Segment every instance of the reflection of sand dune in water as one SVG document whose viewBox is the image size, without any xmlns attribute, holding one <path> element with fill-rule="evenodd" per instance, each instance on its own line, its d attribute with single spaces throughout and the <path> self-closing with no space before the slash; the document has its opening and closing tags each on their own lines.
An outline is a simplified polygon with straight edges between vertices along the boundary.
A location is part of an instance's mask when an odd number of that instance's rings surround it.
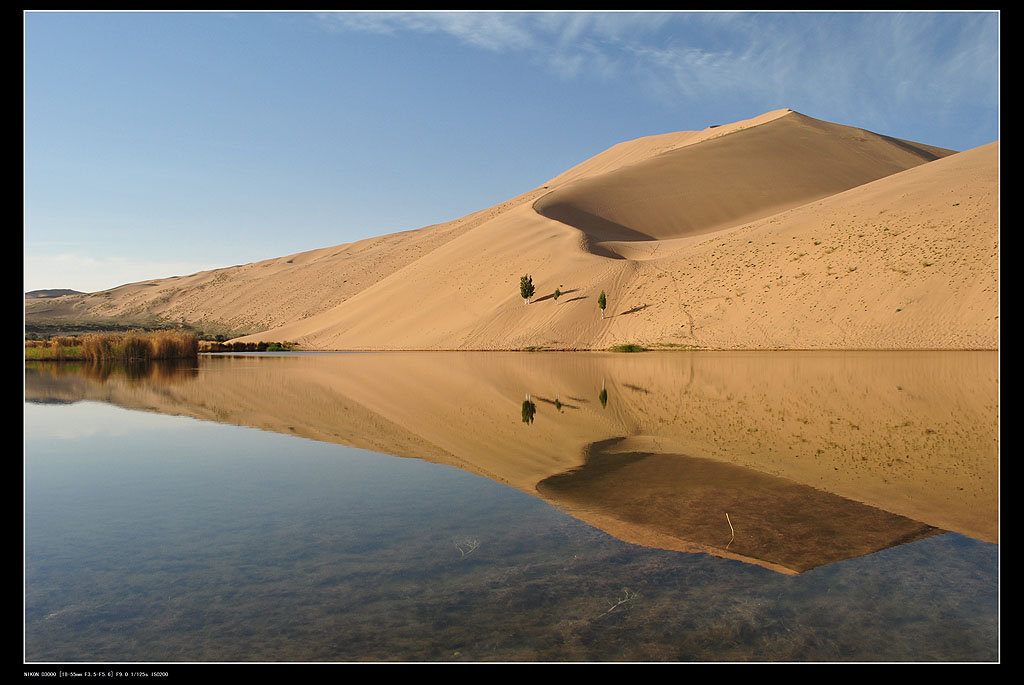
<svg viewBox="0 0 1024 685">
<path fill-rule="evenodd" d="M 622 450 L 637 446 L 614 440 L 593 447 L 582 467 L 552 476 L 538 483 L 537 490 L 545 499 L 577 517 L 621 539 L 648 546 L 690 552 L 702 552 L 756 564 L 785 573 L 799 573 L 818 566 L 863 555 L 942 532 L 937 528 L 807 486 L 746 468 L 702 458 Z"/>
<path fill-rule="evenodd" d="M 793 571 L 926 533 L 929 527 L 997 541 L 997 353 L 678 353 L 633 355 L 540 353 L 383 353 L 201 358 L 199 374 L 172 380 L 111 378 L 104 382 L 71 381 L 63 392 L 58 380 L 25 376 L 28 399 L 87 397 L 139 409 L 192 416 L 452 465 L 544 498 L 631 542 L 681 549 L 673 540 L 752 559 Z M 696 503 L 677 514 L 695 531 L 688 535 L 677 522 L 657 520 L 656 511 L 673 512 L 672 498 Z M 757 546 L 773 536 L 795 542 L 813 533 L 813 549 L 805 558 L 779 540 L 764 550 Z M 737 527 L 736 541 L 721 540 L 727 510 Z M 527 393 L 536 405 L 532 423 L 523 423 L 522 406 Z M 612 484 L 611 494 L 600 494 L 603 509 L 586 503 Z M 716 502 L 730 509 L 701 515 L 700 510 Z M 810 519 L 788 518 L 800 507 L 811 510 Z M 613 440 L 617 447 L 594 451 L 593 444 Z M 840 521 L 863 537 L 848 536 Z M 727 477 L 742 485 L 722 487 Z M 662 504 L 642 506 L 645 497 Z"/>
</svg>

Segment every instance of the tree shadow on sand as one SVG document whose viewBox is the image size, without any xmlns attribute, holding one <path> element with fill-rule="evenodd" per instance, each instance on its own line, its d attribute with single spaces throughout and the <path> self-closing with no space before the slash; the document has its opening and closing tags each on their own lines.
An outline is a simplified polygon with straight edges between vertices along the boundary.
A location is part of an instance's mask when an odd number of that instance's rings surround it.
<svg viewBox="0 0 1024 685">
<path fill-rule="evenodd" d="M 562 411 L 564 409 L 570 409 L 577 410 L 581 407 L 577 405 L 563 403 L 557 396 L 553 399 L 537 396 L 532 397 L 538 401 L 546 403 L 554 406 L 558 411 Z"/>
<path fill-rule="evenodd" d="M 627 315 L 636 313 L 641 311 L 647 308 L 649 306 L 646 304 L 642 305 L 636 306 L 628 310 L 619 313 L 618 315 Z"/>
<path fill-rule="evenodd" d="M 553 299 L 553 293 L 534 299 L 533 302 L 539 302 L 550 299 Z M 560 297 L 573 292 L 578 292 L 578 289 L 573 289 L 569 290 L 560 292 Z M 573 298 L 576 299 L 583 299 L 581 298 Z M 572 299 L 567 301 L 573 301 Z"/>
</svg>

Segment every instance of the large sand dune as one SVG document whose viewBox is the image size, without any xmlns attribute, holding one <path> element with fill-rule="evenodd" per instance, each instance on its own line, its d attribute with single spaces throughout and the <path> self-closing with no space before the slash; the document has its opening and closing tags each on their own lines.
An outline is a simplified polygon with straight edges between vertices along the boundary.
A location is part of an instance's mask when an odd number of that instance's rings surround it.
<svg viewBox="0 0 1024 685">
<path fill-rule="evenodd" d="M 780 109 L 744 122 L 623 142 L 508 202 L 445 224 L 278 259 L 26 306 L 27 317 L 145 316 L 251 333 L 250 340 L 295 340 L 312 349 L 513 349 L 533 346 L 578 349 L 604 348 L 617 343 L 663 344 L 713 348 L 995 349 L 998 345 L 998 144 L 958 153 L 817 120 Z M 519 278 L 531 273 L 538 292 L 529 306 L 518 295 Z M 596 302 L 604 289 L 609 305 L 603 318 Z"/>
<path fill-rule="evenodd" d="M 593 241 L 661 240 L 705 234 L 768 216 L 948 155 L 952 152 L 888 138 L 856 129 L 821 122 L 792 112 L 738 132 L 693 142 L 630 165 L 563 185 L 533 203 L 536 212 L 578 228 Z"/>
</svg>

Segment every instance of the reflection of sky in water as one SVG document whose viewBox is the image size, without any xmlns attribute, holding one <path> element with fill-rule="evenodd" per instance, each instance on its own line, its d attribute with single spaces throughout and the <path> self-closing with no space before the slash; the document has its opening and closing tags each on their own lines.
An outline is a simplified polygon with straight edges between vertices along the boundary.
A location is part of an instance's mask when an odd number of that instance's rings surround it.
<svg viewBox="0 0 1024 685">
<path fill-rule="evenodd" d="M 942 535 L 788 576 L 732 560 L 644 548 L 622 542 L 522 492 L 454 468 L 248 428 L 129 410 L 93 402 L 26 405 L 26 653 L 30 660 L 302 661 L 323 660 L 992 660 L 997 658 L 997 547 L 954 534 Z"/>
<path fill-rule="evenodd" d="M 25 404 L 25 421 L 26 441 L 44 437 L 48 440 L 77 440 L 97 435 L 124 436 L 135 434 L 148 434 L 161 428 L 178 431 L 172 418 L 159 414 L 133 411 L 131 419 L 127 419 L 128 411 L 101 402 L 83 401 L 72 404 L 55 404 L 42 406 L 30 403 Z M 121 422 L 113 419 L 120 414 L 125 418 Z"/>
<path fill-rule="evenodd" d="M 185 518 L 190 507 L 201 506 L 212 513 L 220 508 L 225 516 L 235 515 L 235 507 L 255 509 L 270 506 L 307 506 L 311 501 L 357 500 L 361 506 L 381 506 L 381 499 L 399 503 L 404 507 L 415 507 L 417 499 L 407 500 L 409 486 L 424 487 L 443 476 L 485 481 L 448 467 L 434 466 L 342 446 L 318 443 L 248 428 L 219 425 L 187 418 L 137 412 L 95 403 L 80 403 L 73 405 L 26 405 L 26 451 L 30 456 L 27 470 L 31 511 L 38 516 L 64 507 L 57 492 L 74 491 L 77 502 L 91 502 L 91 515 L 103 511 L 135 521 L 140 512 L 123 512 L 121 507 L 136 506 L 147 513 L 166 506 L 166 514 Z"/>
</svg>

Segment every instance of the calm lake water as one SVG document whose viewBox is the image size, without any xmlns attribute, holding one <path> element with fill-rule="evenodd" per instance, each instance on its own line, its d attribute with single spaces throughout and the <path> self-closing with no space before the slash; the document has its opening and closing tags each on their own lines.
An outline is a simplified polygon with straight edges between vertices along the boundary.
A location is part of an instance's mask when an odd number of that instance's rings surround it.
<svg viewBox="0 0 1024 685">
<path fill-rule="evenodd" d="M 36 662 L 586 661 L 994 661 L 999 659 L 998 506 L 998 354 L 992 353 L 675 353 L 620 355 L 597 353 L 384 353 L 201 356 L 198 365 L 123 370 L 64 364 L 26 366 L 25 415 L 25 660 Z"/>
</svg>

